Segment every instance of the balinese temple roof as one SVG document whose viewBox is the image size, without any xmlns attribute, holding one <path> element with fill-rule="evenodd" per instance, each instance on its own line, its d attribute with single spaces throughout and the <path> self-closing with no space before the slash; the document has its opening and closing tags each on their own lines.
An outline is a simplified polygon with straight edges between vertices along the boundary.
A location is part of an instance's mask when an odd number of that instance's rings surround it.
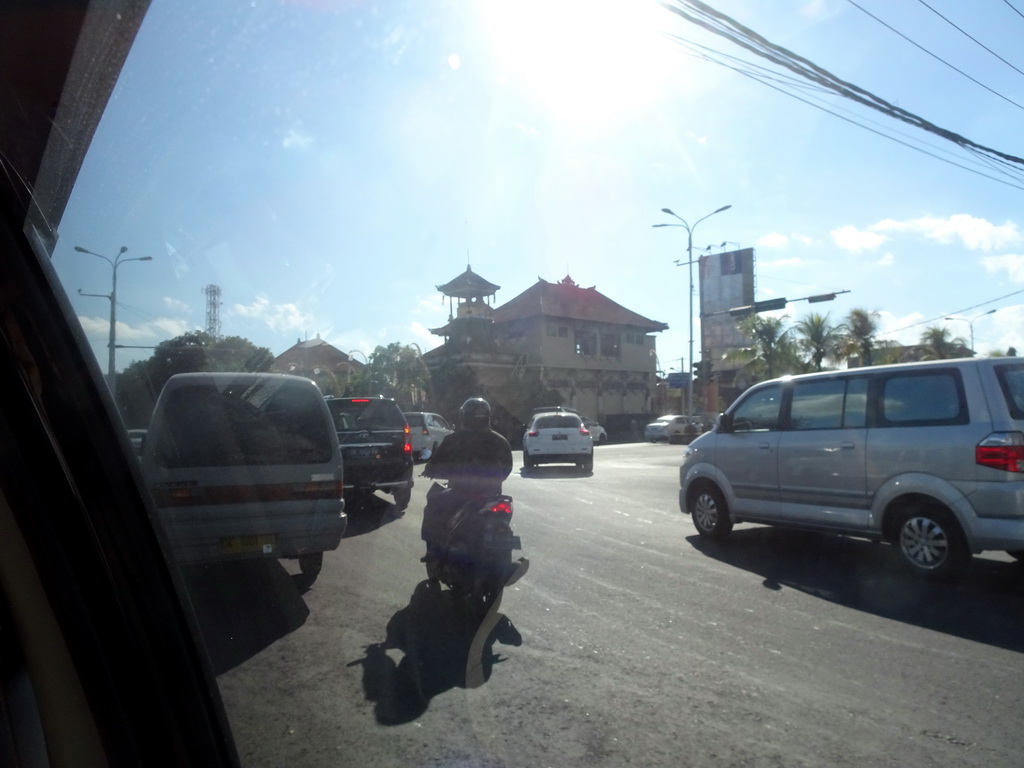
<svg viewBox="0 0 1024 768">
<path fill-rule="evenodd" d="M 662 331 L 668 328 L 667 324 L 649 319 L 623 307 L 597 291 L 595 287 L 581 288 L 567 275 L 563 280 L 553 284 L 539 278 L 537 283 L 506 303 L 494 309 L 493 317 L 495 322 L 503 322 L 540 316 L 632 326 L 645 331 Z"/>
<path fill-rule="evenodd" d="M 501 287 L 489 282 L 472 271 L 468 264 L 466 271 L 454 279 L 445 284 L 436 286 L 437 289 L 447 296 L 461 298 L 480 298 L 495 294 Z"/>
</svg>

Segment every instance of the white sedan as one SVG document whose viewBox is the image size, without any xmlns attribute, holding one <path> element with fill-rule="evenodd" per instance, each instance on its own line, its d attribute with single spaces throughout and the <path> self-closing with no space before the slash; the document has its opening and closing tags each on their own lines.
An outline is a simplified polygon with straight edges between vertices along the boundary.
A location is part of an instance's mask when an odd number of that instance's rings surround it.
<svg viewBox="0 0 1024 768">
<path fill-rule="evenodd" d="M 689 421 L 687 417 L 682 415 L 665 415 L 646 425 L 644 431 L 645 440 L 653 442 L 664 441 L 673 442 L 683 438 Z"/>
</svg>

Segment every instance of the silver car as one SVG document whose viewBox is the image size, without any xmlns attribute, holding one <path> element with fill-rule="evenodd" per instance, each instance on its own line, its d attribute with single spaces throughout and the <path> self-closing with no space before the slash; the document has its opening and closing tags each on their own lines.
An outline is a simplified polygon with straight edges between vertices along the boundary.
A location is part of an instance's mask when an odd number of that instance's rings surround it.
<svg viewBox="0 0 1024 768">
<path fill-rule="evenodd" d="M 680 472 L 679 502 L 702 536 L 723 539 L 739 521 L 786 526 L 891 542 L 910 570 L 933 577 L 952 577 L 968 563 L 972 553 L 1003 549 L 1018 558 L 1024 557 L 1024 362 L 1013 358 L 950 360 L 866 368 L 790 377 L 761 383 L 748 390 L 720 418 L 714 430 L 699 437 L 687 448 Z"/>
</svg>

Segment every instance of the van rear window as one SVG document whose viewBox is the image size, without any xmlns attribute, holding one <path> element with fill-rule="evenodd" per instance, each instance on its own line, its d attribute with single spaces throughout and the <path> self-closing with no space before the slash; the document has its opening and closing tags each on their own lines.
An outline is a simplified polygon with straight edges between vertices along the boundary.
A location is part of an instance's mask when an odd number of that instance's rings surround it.
<svg viewBox="0 0 1024 768">
<path fill-rule="evenodd" d="M 958 371 L 953 370 L 924 373 L 899 374 L 886 377 L 883 381 L 880 401 L 882 426 L 920 426 L 965 424 L 968 420 L 966 401 Z"/>
<path fill-rule="evenodd" d="M 1016 364 L 1014 365 L 999 365 L 995 366 L 996 375 L 1002 389 L 1011 417 L 1017 420 L 1024 420 L 1024 364 Z"/>
<path fill-rule="evenodd" d="M 318 464 L 329 462 L 333 455 L 330 426 L 322 407 L 322 397 L 315 388 L 276 383 L 219 388 L 212 384 L 179 387 L 169 392 L 163 407 L 164 428 L 159 431 L 154 449 L 155 460 L 159 465 L 173 468 L 266 465 Z"/>
</svg>

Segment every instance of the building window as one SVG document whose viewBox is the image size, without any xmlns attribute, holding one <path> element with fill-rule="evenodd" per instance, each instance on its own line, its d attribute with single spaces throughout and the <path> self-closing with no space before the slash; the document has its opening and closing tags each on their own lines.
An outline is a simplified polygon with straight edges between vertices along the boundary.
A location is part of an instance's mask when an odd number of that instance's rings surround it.
<svg viewBox="0 0 1024 768">
<path fill-rule="evenodd" d="M 601 354 L 605 357 L 620 358 L 620 347 L 621 343 L 619 334 L 606 333 L 601 336 Z"/>
<path fill-rule="evenodd" d="M 547 335 L 553 337 L 557 336 L 559 329 L 555 325 L 549 324 L 547 327 Z"/>
<path fill-rule="evenodd" d="M 590 331 L 575 330 L 575 353 L 580 356 L 595 356 L 597 353 L 597 333 Z"/>
</svg>

